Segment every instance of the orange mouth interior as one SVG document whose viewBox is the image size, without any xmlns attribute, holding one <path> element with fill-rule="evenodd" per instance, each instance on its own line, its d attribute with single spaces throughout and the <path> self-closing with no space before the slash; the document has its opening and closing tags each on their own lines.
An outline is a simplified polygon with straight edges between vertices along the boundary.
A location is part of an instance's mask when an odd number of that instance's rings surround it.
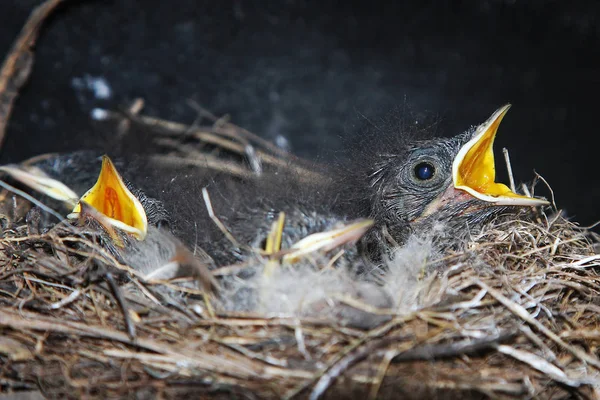
<svg viewBox="0 0 600 400">
<path fill-rule="evenodd" d="M 141 240 L 145 238 L 147 231 L 147 219 L 146 214 L 140 202 L 131 192 L 127 187 L 112 162 L 108 156 L 103 156 L 102 167 L 96 184 L 81 197 L 80 201 L 84 201 L 108 218 L 107 220 L 114 226 L 131 234 Z M 78 202 L 73 211 L 73 214 L 79 214 L 82 208 Z"/>
<path fill-rule="evenodd" d="M 477 128 L 471 140 L 465 144 L 456 157 L 453 166 L 453 178 L 455 188 L 461 189 L 482 200 L 501 205 L 535 205 L 548 204 L 547 201 L 517 194 L 504 184 L 495 182 L 496 173 L 493 146 L 499 125 L 511 105 L 506 105 L 498 110 L 485 122 Z"/>
</svg>

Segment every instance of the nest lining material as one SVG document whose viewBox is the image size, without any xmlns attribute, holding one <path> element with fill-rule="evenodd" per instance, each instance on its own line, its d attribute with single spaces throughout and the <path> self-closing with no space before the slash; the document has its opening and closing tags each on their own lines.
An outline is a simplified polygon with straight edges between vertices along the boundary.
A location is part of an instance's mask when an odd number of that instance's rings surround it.
<svg viewBox="0 0 600 400">
<path fill-rule="evenodd" d="M 595 255 L 590 234 L 557 214 L 551 218 L 541 214 L 495 221 L 472 235 L 462 250 L 449 253 L 436 252 L 430 238 L 415 236 L 393 254 L 384 284 L 377 287 L 392 297 L 394 307 L 374 308 L 373 283 L 361 282 L 358 288 L 343 269 L 325 268 L 344 255 L 335 250 L 293 267 L 274 269 L 266 260 L 216 269 L 213 274 L 225 287 L 219 298 L 207 298 L 188 281 L 147 281 L 141 273 L 120 262 L 100 244 L 95 231 L 62 223 L 41 234 L 34 224 L 12 226 L 13 215 L 7 215 L 0 253 L 0 389 L 7 391 L 39 390 L 48 397 L 123 397 L 192 396 L 267 398 L 367 397 L 372 398 L 520 398 L 532 396 L 543 398 L 594 397 L 600 363 L 596 356 L 598 296 L 597 272 L 600 256 Z M 275 153 L 237 126 L 216 118 L 211 128 L 197 128 L 131 115 L 131 127 L 153 128 L 159 143 L 175 152 L 156 162 L 192 163 L 202 154 L 202 168 L 210 168 L 247 179 L 255 179 L 263 168 L 288 166 L 301 176 L 317 176 L 299 160 Z M 184 133 L 222 152 L 209 158 L 179 140 Z M 339 323 L 347 316 L 367 322 L 365 331 Z M 237 277 L 251 268 L 256 272 L 250 280 Z M 14 204 L 10 193 L 3 204 Z M 113 115 L 122 126 L 122 116 Z"/>
<path fill-rule="evenodd" d="M 0 241 L 0 399 L 5 392 L 56 397 L 126 397 L 147 398 L 184 396 L 226 398 L 317 398 L 321 397 L 414 398 L 599 398 L 598 319 L 598 271 L 600 256 L 594 253 L 590 234 L 557 215 L 549 219 L 542 214 L 535 220 L 498 220 L 472 236 L 465 249 L 437 258 L 420 238 L 396 252 L 385 286 L 397 302 L 392 309 L 374 309 L 371 305 L 321 289 L 321 298 L 381 317 L 380 323 L 368 330 L 353 329 L 313 312 L 308 319 L 297 304 L 277 309 L 277 316 L 269 316 L 256 306 L 253 313 L 238 311 L 230 304 L 219 304 L 225 308 L 213 308 L 214 298 L 206 298 L 203 292 L 177 282 L 145 281 L 138 272 L 118 261 L 100 245 L 94 233 L 60 223 L 45 234 L 36 232 L 32 224 L 12 226 L 13 215 L 6 215 Z M 266 141 L 201 109 L 200 114 L 214 123 L 208 130 L 136 115 L 141 107 L 133 105 L 126 120 L 119 120 L 119 135 L 126 133 L 132 122 L 154 127 L 163 137 L 155 141 L 171 153 L 152 156 L 155 161 L 173 165 L 198 165 L 250 179 L 271 165 L 288 165 L 291 157 Z M 3 67 L 0 92 L 6 92 L 1 114 L 8 117 L 14 99 L 31 69 L 33 53 L 29 50 L 43 21 L 62 0 L 49 0 L 33 12 Z M 276 271 L 269 287 L 260 282 L 254 288 L 269 305 L 285 289 L 294 290 L 294 274 L 316 274 L 311 268 L 289 273 Z M 249 159 L 249 168 L 180 143 L 183 136 Z M 406 272 L 407 255 L 416 251 L 425 260 L 415 262 L 424 271 L 435 264 L 434 274 L 415 275 L 415 265 Z M 309 179 L 319 179 L 319 174 L 303 167 L 302 160 L 292 158 L 295 171 Z M 234 266 L 213 272 L 220 280 L 245 267 Z M 3 191 L 0 207 L 15 200 Z M 0 143 L 2 138 L 7 118 L 0 118 Z M 121 115 L 105 112 L 107 119 L 121 119 Z"/>
<path fill-rule="evenodd" d="M 441 260 L 426 261 L 438 265 L 436 273 L 419 278 L 410 308 L 379 310 L 349 298 L 346 305 L 387 318 L 385 322 L 367 331 L 341 326 L 335 320 L 281 313 L 276 318 L 253 313 L 214 310 L 201 292 L 170 282 L 144 282 L 135 271 L 120 263 L 97 244 L 93 237 L 61 223 L 45 234 L 28 234 L 27 225 L 4 231 L 0 246 L 0 388 L 4 391 L 38 389 L 49 397 L 143 397 L 191 395 L 260 398 L 324 397 L 414 398 L 437 397 L 558 398 L 595 396 L 600 362 L 597 356 L 599 299 L 598 270 L 600 257 L 594 253 L 587 233 L 558 215 L 548 219 L 543 214 L 535 221 L 516 219 L 494 222 L 472 237 L 464 251 L 452 253 Z"/>
</svg>

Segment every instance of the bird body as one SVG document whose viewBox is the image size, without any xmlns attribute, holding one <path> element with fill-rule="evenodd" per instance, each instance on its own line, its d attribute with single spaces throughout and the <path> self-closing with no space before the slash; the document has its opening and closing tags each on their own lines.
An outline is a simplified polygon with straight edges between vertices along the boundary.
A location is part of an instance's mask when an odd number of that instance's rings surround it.
<svg viewBox="0 0 600 400">
<path fill-rule="evenodd" d="M 70 188 L 93 207 L 109 218 L 104 226 L 132 232 L 140 239 L 144 239 L 146 225 L 169 226 L 173 233 L 192 249 L 200 247 L 213 258 L 211 264 L 218 265 L 239 262 L 264 250 L 264 243 L 280 213 L 287 215 L 281 237 L 283 247 L 288 249 L 307 236 L 325 231 L 335 232 L 344 225 L 361 218 L 371 218 L 375 223 L 361 242 L 362 255 L 371 260 L 380 260 L 386 248 L 403 244 L 410 232 L 431 229 L 433 223 L 444 222 L 454 232 L 483 222 L 497 215 L 520 207 L 547 204 L 542 200 L 516 194 L 507 187 L 496 182 L 492 145 L 500 122 L 508 109 L 507 105 L 496 111 L 488 120 L 469 131 L 449 138 L 438 138 L 406 136 L 394 126 L 378 126 L 377 131 L 385 131 L 386 135 L 366 135 L 364 139 L 374 141 L 373 147 L 362 146 L 350 167 L 343 163 L 328 167 L 323 181 L 308 181 L 288 170 L 277 170 L 263 173 L 259 178 L 245 179 L 195 168 L 156 166 L 142 157 L 132 161 L 115 163 L 126 179 L 122 180 L 112 163 L 106 157 L 98 180 L 99 157 L 88 152 L 79 152 L 36 159 L 19 168 L 36 168 Z M 120 216 L 105 200 L 108 192 L 128 211 Z M 4 171 L 23 181 L 14 170 L 4 167 Z M 354 241 L 357 235 L 349 235 Z"/>
<path fill-rule="evenodd" d="M 0 170 L 27 186 L 67 205 L 71 218 L 99 233 L 100 243 L 147 280 L 194 276 L 206 291 L 219 290 L 222 309 L 333 317 L 336 321 L 359 327 L 369 327 L 389 317 L 373 315 L 338 298 L 351 297 L 376 308 L 408 310 L 415 301 L 422 264 L 431 256 L 459 244 L 469 230 L 498 215 L 525 207 L 547 204 L 545 200 L 523 196 L 496 182 L 492 145 L 500 122 L 507 110 L 506 106 L 497 111 L 485 122 L 464 133 L 449 138 L 435 138 L 422 134 L 410 135 L 393 124 L 374 125 L 377 133 L 363 136 L 373 145 L 362 145 L 346 162 L 334 163 L 318 170 L 323 179 L 308 179 L 291 168 L 270 170 L 256 176 L 242 178 L 208 169 L 154 164 L 151 158 L 140 157 L 112 162 L 108 157 L 86 151 L 40 157 L 18 165 L 4 166 Z M 217 282 L 209 270 L 241 263 L 247 266 L 238 276 Z M 324 260 L 323 253 L 344 246 L 344 251 Z M 428 238 L 429 243 L 412 239 L 416 236 Z M 281 263 L 296 268 L 276 268 Z"/>
</svg>

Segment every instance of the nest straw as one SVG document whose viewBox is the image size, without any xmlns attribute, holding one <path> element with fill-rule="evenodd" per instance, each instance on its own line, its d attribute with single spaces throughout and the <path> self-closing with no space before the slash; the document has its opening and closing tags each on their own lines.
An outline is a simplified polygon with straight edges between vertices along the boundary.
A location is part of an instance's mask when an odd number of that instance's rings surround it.
<svg viewBox="0 0 600 400">
<path fill-rule="evenodd" d="M 551 216 L 541 213 L 536 218 L 496 220 L 472 235 L 464 249 L 447 254 L 443 260 L 429 260 L 435 272 L 425 275 L 418 296 L 420 305 L 414 312 L 399 314 L 392 310 L 378 310 L 355 299 L 346 299 L 351 306 L 392 318 L 368 331 L 344 327 L 329 319 L 281 315 L 277 317 L 215 309 L 202 293 L 171 282 L 145 281 L 138 272 L 122 264 L 98 244 L 94 235 L 62 222 L 46 233 L 34 234 L 29 226 L 8 223 L 0 243 L 0 387 L 3 391 L 38 390 L 49 397 L 170 397 L 188 395 L 219 398 L 329 398 L 352 397 L 383 398 L 539 398 L 594 397 L 600 380 L 600 361 L 597 355 L 600 289 L 598 271 L 600 256 L 594 253 L 590 233 L 563 218 L 559 212 Z M 245 265 L 233 265 L 212 271 L 217 279 L 240 272 Z M 182 292 L 179 296 L 165 296 L 164 288 Z M 236 166 L 251 171 L 251 165 L 239 162 Z M 266 150 L 256 143 L 257 155 Z"/>
<path fill-rule="evenodd" d="M 294 316 L 267 317 L 263 315 L 216 310 L 202 292 L 172 282 L 146 281 L 137 271 L 121 263 L 99 243 L 94 233 L 61 222 L 42 234 L 30 220 L 27 225 L 10 211 L 0 218 L 3 227 L 0 242 L 0 394 L 17 392 L 61 398 L 153 398 L 162 397 L 263 398 L 528 398 L 598 398 L 600 363 L 598 358 L 600 299 L 599 271 L 600 257 L 593 250 L 592 233 L 564 219 L 559 213 L 526 220 L 518 219 L 495 221 L 473 234 L 465 248 L 431 262 L 436 271 L 422 278 L 424 284 L 418 294 L 420 307 L 409 313 L 398 314 L 393 310 L 378 310 L 356 300 L 346 299 L 355 307 L 392 318 L 369 330 L 352 329 L 328 320 Z M 197 109 L 210 126 L 189 126 L 139 115 L 139 105 L 124 113 L 107 113 L 108 119 L 117 119 L 123 132 L 133 123 L 155 128 L 156 140 L 169 154 L 156 155 L 156 162 L 192 164 L 251 179 L 270 166 L 289 168 L 308 179 L 324 179 L 317 171 L 224 118 L 218 118 L 203 109 Z M 0 142 L 16 93 L 31 69 L 31 48 L 43 19 L 61 1 L 50 0 L 31 17 L 0 75 L 0 92 L 10 95 L 0 99 Z M 0 194 L 0 205 L 14 204 L 26 211 L 32 204 L 6 190 Z M 212 271 L 217 280 L 244 270 L 245 265 L 232 265 Z M 164 288 L 181 292 L 180 296 L 166 296 Z"/>
</svg>

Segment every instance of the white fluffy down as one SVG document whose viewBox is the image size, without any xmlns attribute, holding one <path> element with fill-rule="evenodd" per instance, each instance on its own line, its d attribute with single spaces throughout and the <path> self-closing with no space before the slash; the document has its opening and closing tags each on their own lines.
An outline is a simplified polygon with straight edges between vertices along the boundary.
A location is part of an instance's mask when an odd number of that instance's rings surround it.
<svg viewBox="0 0 600 400">
<path fill-rule="evenodd" d="M 409 313 L 421 307 L 421 290 L 428 286 L 428 281 L 425 277 L 429 266 L 442 256 L 431 238 L 443 236 L 443 226 L 438 226 L 424 236 L 415 234 L 408 238 L 405 245 L 392 249 L 384 267 L 385 272 L 365 271 L 364 276 L 378 276 L 379 283 L 358 276 L 346 266 L 353 261 L 344 255 L 336 259 L 335 250 L 327 254 L 313 254 L 299 263 L 278 265 L 271 274 L 264 273 L 268 261 L 257 256 L 253 265 L 244 271 L 243 276 L 228 276 L 222 281 L 220 293 L 217 299 L 218 307 L 227 311 L 248 312 L 268 317 L 292 317 L 315 318 L 361 328 L 370 328 L 394 316 Z M 140 272 L 148 279 L 170 279 L 179 275 L 177 263 L 170 262 L 176 250 L 176 241 L 155 229 L 150 229 L 146 242 L 134 241 L 123 256 L 127 263 Z"/>
<path fill-rule="evenodd" d="M 323 319 L 357 327 L 368 328 L 388 319 L 395 315 L 400 315 L 416 310 L 419 306 L 419 293 L 425 285 L 423 277 L 428 264 L 439 257 L 431 238 L 431 234 L 426 237 L 414 235 L 410 237 L 406 244 L 393 250 L 390 257 L 386 262 L 387 271 L 382 275 L 383 284 L 378 284 L 371 281 L 358 278 L 346 268 L 327 267 L 319 270 L 315 265 L 328 265 L 329 259 L 324 256 L 318 261 L 313 260 L 291 265 L 280 265 L 270 277 L 263 274 L 264 262 L 257 260 L 250 278 L 229 278 L 221 297 L 222 307 L 228 310 L 258 313 L 267 317 L 307 317 Z"/>
</svg>

